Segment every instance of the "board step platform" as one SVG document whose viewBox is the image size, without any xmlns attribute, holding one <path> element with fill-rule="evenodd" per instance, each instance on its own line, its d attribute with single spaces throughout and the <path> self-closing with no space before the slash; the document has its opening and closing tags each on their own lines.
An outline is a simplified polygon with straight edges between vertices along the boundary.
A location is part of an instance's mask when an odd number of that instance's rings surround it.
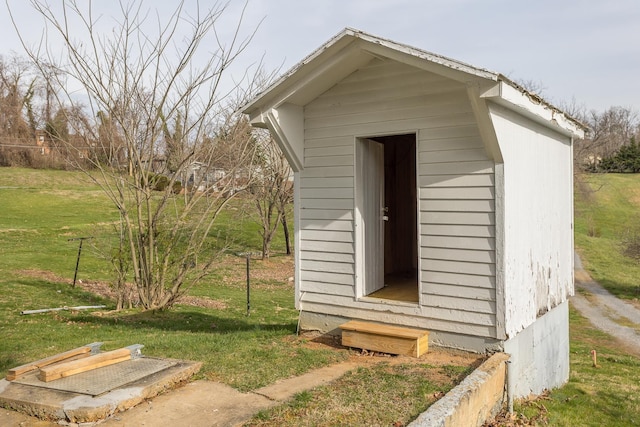
<svg viewBox="0 0 640 427">
<path fill-rule="evenodd" d="M 428 351 L 428 339 L 429 331 L 417 329 L 356 320 L 352 320 L 339 326 L 342 331 L 342 346 L 358 348 L 392 354 L 405 355 L 415 357 L 419 357 Z"/>
</svg>

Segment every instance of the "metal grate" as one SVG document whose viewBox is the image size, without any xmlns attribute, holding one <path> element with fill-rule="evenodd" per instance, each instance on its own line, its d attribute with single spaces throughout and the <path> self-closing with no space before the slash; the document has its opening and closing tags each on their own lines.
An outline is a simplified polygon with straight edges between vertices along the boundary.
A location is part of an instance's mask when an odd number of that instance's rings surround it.
<svg viewBox="0 0 640 427">
<path fill-rule="evenodd" d="M 126 361 L 48 382 L 41 381 L 37 377 L 37 370 L 17 379 L 13 382 L 32 386 L 89 395 L 94 397 L 103 394 L 131 383 L 168 368 L 177 364 L 177 361 L 143 357 Z"/>
</svg>

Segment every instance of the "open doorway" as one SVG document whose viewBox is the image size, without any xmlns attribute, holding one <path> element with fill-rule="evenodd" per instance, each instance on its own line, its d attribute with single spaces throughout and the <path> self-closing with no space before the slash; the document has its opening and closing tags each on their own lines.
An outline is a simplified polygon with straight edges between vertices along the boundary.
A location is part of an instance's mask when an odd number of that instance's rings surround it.
<svg viewBox="0 0 640 427">
<path fill-rule="evenodd" d="M 367 138 L 359 141 L 358 157 L 358 176 L 361 182 L 359 189 L 359 208 L 363 211 L 361 233 L 365 264 L 363 294 L 368 297 L 410 302 L 418 302 L 417 192 L 416 177 L 416 134 L 403 134 L 398 135 Z"/>
</svg>

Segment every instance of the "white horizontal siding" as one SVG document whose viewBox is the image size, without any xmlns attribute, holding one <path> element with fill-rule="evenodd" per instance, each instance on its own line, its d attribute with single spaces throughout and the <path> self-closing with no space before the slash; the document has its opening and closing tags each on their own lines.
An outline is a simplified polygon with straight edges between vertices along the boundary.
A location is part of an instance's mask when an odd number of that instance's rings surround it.
<svg viewBox="0 0 640 427">
<path fill-rule="evenodd" d="M 301 220 L 300 225 L 301 229 L 306 230 L 316 230 L 339 231 L 353 231 L 353 221 L 333 220 Z"/>
<path fill-rule="evenodd" d="M 353 266 L 355 259 L 354 253 L 341 253 L 321 251 L 315 251 L 307 249 L 307 250 L 301 252 L 300 259 L 303 260 L 308 260 L 325 261 L 347 263 Z"/>
<path fill-rule="evenodd" d="M 308 260 L 302 259 L 300 265 L 300 269 L 307 271 L 328 272 L 335 273 L 348 274 L 352 275 L 355 274 L 354 268 L 353 264 L 327 261 L 318 261 Z"/>
<path fill-rule="evenodd" d="M 353 298 L 355 295 L 355 289 L 353 286 L 345 285 L 323 282 L 318 282 L 307 280 L 303 280 L 300 284 L 300 291 L 306 293 L 316 293 L 321 294 L 336 295 L 344 297 L 348 297 Z"/>
<path fill-rule="evenodd" d="M 484 150 L 464 85 L 408 66 L 390 61 L 372 60 L 370 65 L 352 74 L 304 107 L 305 119 L 304 169 L 300 174 L 300 234 L 301 308 L 320 312 L 382 321 L 392 315 L 409 325 L 416 323 L 437 329 L 490 337 L 495 336 L 495 254 L 494 169 Z M 419 202 L 420 252 L 422 308 L 394 307 L 355 299 L 354 217 L 355 143 L 359 137 L 410 133 L 417 132 Z"/>
<path fill-rule="evenodd" d="M 349 254 L 354 254 L 354 249 L 353 244 L 349 243 L 341 242 L 333 242 L 319 241 L 305 240 L 301 239 L 300 245 L 303 252 L 307 251 L 322 252 L 332 253 Z"/>
<path fill-rule="evenodd" d="M 470 262 L 495 264 L 495 251 L 491 250 L 454 249 L 434 247 L 423 247 L 421 253 L 423 258 L 438 260 L 450 260 Z"/>
<path fill-rule="evenodd" d="M 338 231 L 318 230 L 309 229 L 311 230 L 304 230 L 302 237 L 305 240 L 325 241 L 332 242 L 346 242 L 353 243 L 353 232 Z"/>
<path fill-rule="evenodd" d="M 428 199 L 420 201 L 420 211 L 441 212 L 494 212 L 494 200 L 441 200 Z"/>
<path fill-rule="evenodd" d="M 353 199 L 343 198 L 308 198 L 301 201 L 301 208 L 304 209 L 353 209 L 354 205 Z"/>
<path fill-rule="evenodd" d="M 428 299 L 432 296 L 445 296 L 458 298 L 471 299 L 490 301 L 495 301 L 495 289 L 455 285 L 431 283 L 425 283 L 422 288 L 422 292 Z"/>
<path fill-rule="evenodd" d="M 302 199 L 318 199 L 316 198 L 325 199 L 330 198 L 339 199 L 346 198 L 353 199 L 354 195 L 354 188 L 303 188 L 300 190 Z"/>
<path fill-rule="evenodd" d="M 488 158 L 475 126 L 464 126 L 453 129 L 424 129 L 420 131 L 418 154 L 420 229 L 421 303 L 433 312 L 451 310 L 477 326 L 496 326 L 495 275 L 495 238 L 494 165 Z"/>
</svg>

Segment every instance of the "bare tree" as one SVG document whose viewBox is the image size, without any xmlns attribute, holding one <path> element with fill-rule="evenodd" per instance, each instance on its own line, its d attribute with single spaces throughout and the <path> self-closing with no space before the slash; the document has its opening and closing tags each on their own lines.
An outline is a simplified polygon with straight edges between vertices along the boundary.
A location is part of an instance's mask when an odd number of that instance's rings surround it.
<svg viewBox="0 0 640 427">
<path fill-rule="evenodd" d="M 284 155 L 273 139 L 261 132 L 261 137 L 255 139 L 258 147 L 258 154 L 256 158 L 256 179 L 251 187 L 251 192 L 257 212 L 257 222 L 261 226 L 262 248 L 262 259 L 269 258 L 270 254 L 271 243 L 279 225 L 283 224 L 287 246 L 287 253 L 290 254 L 290 249 L 288 235 L 288 226 L 286 220 L 286 208 L 292 197 L 292 183 L 290 179 L 292 171 Z"/>
<path fill-rule="evenodd" d="M 630 143 L 635 136 L 636 140 L 640 135 L 640 118 L 637 111 L 627 107 L 613 106 L 602 112 L 592 110 L 584 115 L 583 120 L 591 130 L 585 139 L 577 143 L 574 152 L 576 165 L 579 169 L 585 167 L 594 169 L 601 159 L 611 156 L 624 146 Z"/>
<path fill-rule="evenodd" d="M 158 17 L 153 23 L 142 1 L 119 4 L 120 19 L 107 35 L 101 32 L 90 2 L 64 1 L 58 13 L 44 1 L 32 0 L 33 8 L 47 21 L 48 31 L 59 35 L 64 43 L 66 63 L 57 64 L 56 69 L 62 70 L 68 80 L 79 82 L 88 95 L 92 118 L 101 113 L 100 124 L 93 123 L 94 128 L 104 125 L 100 137 L 80 126 L 73 133 L 84 136 L 84 148 L 99 152 L 107 156 L 90 156 L 92 167 L 85 170 L 111 200 L 119 213 L 115 254 L 116 281 L 121 281 L 125 270 L 132 276 L 141 304 L 148 309 L 168 308 L 190 287 L 207 274 L 214 265 L 218 252 L 209 234 L 220 212 L 232 197 L 231 181 L 221 181 L 219 191 L 211 191 L 203 174 L 193 179 L 186 191 L 175 195 L 174 184 L 188 175 L 195 162 L 205 169 L 214 164 L 219 153 L 217 130 L 224 124 L 228 97 L 238 87 L 222 89 L 223 76 L 244 50 L 253 36 L 241 37 L 242 15 L 228 41 L 224 41 L 216 28 L 226 14 L 226 5 L 215 4 L 207 11 L 185 12 L 184 2 L 179 2 L 173 14 L 164 23 Z M 172 143 L 180 147 L 179 156 L 173 159 L 173 174 L 164 177 L 165 185 L 160 185 L 153 164 L 166 153 L 168 134 Z M 235 140 L 238 162 L 231 167 L 238 169 L 251 160 L 254 146 L 245 140 Z M 55 62 L 53 53 L 43 57 L 31 50 L 29 55 L 43 69 Z M 73 98 L 67 90 L 65 102 L 73 105 Z M 150 22 L 158 29 L 156 34 L 149 34 Z M 115 159 L 126 160 L 127 167 L 121 167 Z M 228 174 L 235 176 L 238 170 L 228 170 Z"/>
<path fill-rule="evenodd" d="M 34 138 L 32 126 L 24 117 L 25 105 L 32 101 L 33 89 L 33 77 L 31 76 L 30 63 L 23 59 L 15 55 L 8 58 L 0 57 L 0 135 L 6 138 L 21 139 Z"/>
</svg>

